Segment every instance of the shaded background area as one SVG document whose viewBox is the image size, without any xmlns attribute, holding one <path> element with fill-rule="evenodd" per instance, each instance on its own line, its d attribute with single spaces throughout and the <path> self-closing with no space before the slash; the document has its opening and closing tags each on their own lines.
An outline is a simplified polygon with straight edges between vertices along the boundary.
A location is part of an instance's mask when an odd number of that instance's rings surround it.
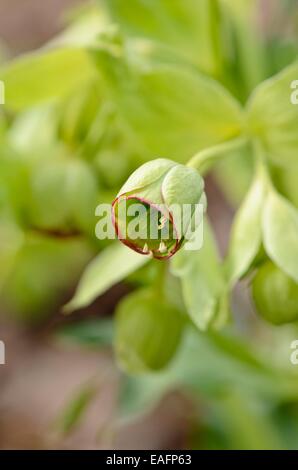
<svg viewBox="0 0 298 470">
<path fill-rule="evenodd" d="M 16 54 L 36 48 L 45 42 L 61 30 L 63 14 L 68 9 L 73 6 L 84 4 L 84 0 L 52 0 L 49 2 L 43 2 L 36 0 L 1 0 L 0 5 L 0 35 L 7 45 L 10 51 Z"/>
</svg>

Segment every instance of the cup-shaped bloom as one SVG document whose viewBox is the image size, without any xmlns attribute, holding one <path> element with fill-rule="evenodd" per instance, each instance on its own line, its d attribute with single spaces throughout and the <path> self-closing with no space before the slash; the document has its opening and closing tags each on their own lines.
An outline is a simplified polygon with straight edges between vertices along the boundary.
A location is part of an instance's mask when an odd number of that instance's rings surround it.
<svg viewBox="0 0 298 470">
<path fill-rule="evenodd" d="M 113 203 L 112 210 L 113 223 L 118 237 L 123 243 L 139 253 L 152 256 L 157 259 L 167 259 L 174 255 L 182 245 L 191 226 L 199 223 L 198 218 L 194 216 L 196 209 L 202 202 L 204 198 L 204 181 L 196 170 L 167 159 L 157 159 L 144 164 L 133 173 L 121 189 Z"/>
</svg>

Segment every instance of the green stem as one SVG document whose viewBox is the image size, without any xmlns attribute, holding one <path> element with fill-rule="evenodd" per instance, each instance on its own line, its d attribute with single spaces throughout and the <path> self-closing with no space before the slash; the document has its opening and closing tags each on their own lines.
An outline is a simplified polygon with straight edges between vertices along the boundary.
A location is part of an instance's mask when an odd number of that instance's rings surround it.
<svg viewBox="0 0 298 470">
<path fill-rule="evenodd" d="M 255 139 L 252 143 L 254 157 L 255 159 L 255 164 L 256 170 L 259 175 L 263 180 L 265 183 L 267 187 L 273 187 L 273 184 L 271 178 L 270 172 L 268 166 L 266 155 L 266 152 L 261 143 L 258 139 Z"/>
</svg>

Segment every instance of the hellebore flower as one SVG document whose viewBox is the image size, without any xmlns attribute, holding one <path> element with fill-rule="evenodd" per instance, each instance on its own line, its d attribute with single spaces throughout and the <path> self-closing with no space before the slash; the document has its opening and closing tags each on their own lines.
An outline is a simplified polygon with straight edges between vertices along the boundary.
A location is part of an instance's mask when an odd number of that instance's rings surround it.
<svg viewBox="0 0 298 470">
<path fill-rule="evenodd" d="M 112 217 L 117 236 L 123 243 L 139 253 L 152 256 L 157 259 L 167 259 L 174 255 L 181 247 L 185 239 L 190 226 L 193 225 L 195 209 L 205 199 L 203 179 L 196 170 L 167 159 L 157 159 L 144 164 L 133 173 L 121 189 L 113 203 L 112 210 Z"/>
</svg>

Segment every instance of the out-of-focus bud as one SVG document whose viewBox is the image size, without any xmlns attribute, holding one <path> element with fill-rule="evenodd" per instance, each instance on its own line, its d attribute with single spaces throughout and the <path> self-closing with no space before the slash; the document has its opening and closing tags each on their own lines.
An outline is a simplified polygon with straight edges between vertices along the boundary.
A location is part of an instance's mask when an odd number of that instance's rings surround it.
<svg viewBox="0 0 298 470">
<path fill-rule="evenodd" d="M 167 259 L 176 253 L 190 233 L 194 231 L 197 225 L 202 221 L 198 216 L 197 208 L 206 204 L 203 180 L 196 170 L 167 159 L 156 159 L 143 165 L 133 173 L 121 189 L 113 204 L 112 216 L 117 236 L 123 243 L 139 253 L 152 256 L 157 259 Z"/>
</svg>

